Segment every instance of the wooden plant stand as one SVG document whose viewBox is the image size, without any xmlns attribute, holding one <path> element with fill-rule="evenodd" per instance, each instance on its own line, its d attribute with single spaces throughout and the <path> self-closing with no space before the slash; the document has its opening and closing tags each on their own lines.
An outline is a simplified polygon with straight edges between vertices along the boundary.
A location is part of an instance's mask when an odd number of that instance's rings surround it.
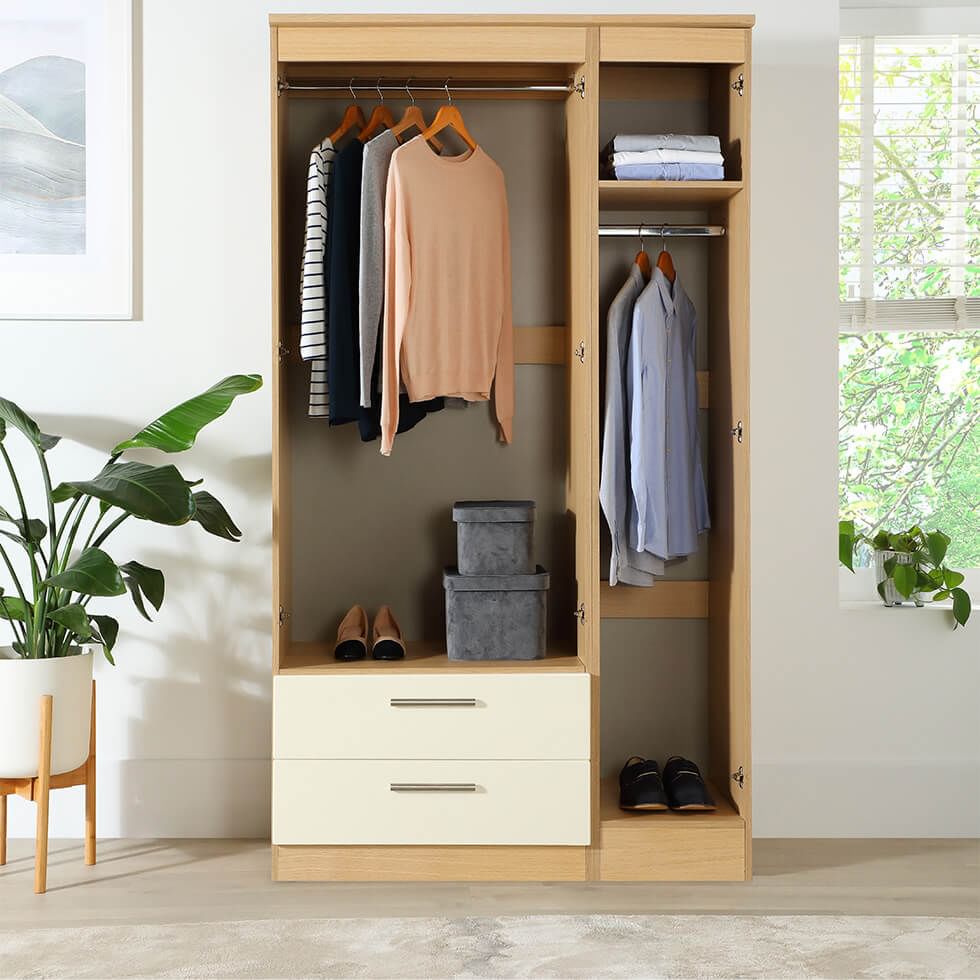
<svg viewBox="0 0 980 980">
<path fill-rule="evenodd" d="M 95 790 L 96 768 L 96 703 L 95 680 L 92 686 L 89 754 L 87 760 L 75 769 L 65 773 L 51 774 L 53 695 L 42 695 L 40 702 L 40 750 L 39 773 L 36 777 L 0 778 L 0 866 L 6 865 L 7 823 L 7 795 L 16 794 L 37 804 L 37 822 L 34 890 L 37 895 L 46 892 L 48 844 L 49 790 L 80 785 L 85 785 L 85 865 L 96 864 L 96 795 Z"/>
</svg>

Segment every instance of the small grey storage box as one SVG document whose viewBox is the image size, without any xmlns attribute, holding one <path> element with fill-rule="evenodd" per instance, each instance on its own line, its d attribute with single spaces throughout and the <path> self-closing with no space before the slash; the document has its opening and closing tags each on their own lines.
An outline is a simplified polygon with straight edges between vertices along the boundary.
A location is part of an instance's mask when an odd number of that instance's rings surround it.
<svg viewBox="0 0 980 980">
<path fill-rule="evenodd" d="M 536 504 L 532 501 L 488 501 L 457 501 L 453 507 L 453 518 L 457 525 L 457 561 L 459 572 L 464 575 L 491 575 L 534 574 L 536 567 L 533 560 L 533 532 Z"/>
<path fill-rule="evenodd" d="M 484 576 L 462 575 L 454 568 L 445 569 L 444 576 L 446 599 L 447 639 L 448 657 L 452 660 L 534 660 L 545 656 L 548 573 L 539 566 L 535 573 L 526 575 Z"/>
</svg>

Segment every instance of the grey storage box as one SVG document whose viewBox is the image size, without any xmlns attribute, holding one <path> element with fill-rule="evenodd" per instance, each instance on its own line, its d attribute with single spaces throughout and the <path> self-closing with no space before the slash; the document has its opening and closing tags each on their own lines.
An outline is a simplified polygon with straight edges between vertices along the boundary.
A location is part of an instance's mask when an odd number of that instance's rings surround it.
<svg viewBox="0 0 980 980">
<path fill-rule="evenodd" d="M 448 656 L 450 660 L 532 660 L 544 657 L 546 646 L 547 591 L 549 587 L 549 574 L 538 566 L 536 573 L 527 575 L 485 576 L 462 575 L 454 568 L 445 569 L 444 576 L 446 607 Z"/>
<path fill-rule="evenodd" d="M 453 507 L 453 518 L 457 525 L 457 561 L 459 572 L 464 575 L 495 575 L 534 574 L 536 567 L 533 560 L 533 536 L 535 505 L 533 501 L 488 501 L 457 501 Z"/>
</svg>

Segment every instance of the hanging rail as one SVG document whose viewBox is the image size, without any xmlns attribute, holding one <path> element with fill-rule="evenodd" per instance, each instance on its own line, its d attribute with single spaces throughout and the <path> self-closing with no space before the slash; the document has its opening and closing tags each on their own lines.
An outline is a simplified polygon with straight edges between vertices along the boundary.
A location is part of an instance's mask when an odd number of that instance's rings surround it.
<svg viewBox="0 0 980 980">
<path fill-rule="evenodd" d="M 599 226 L 599 237 L 637 237 L 641 238 L 654 237 L 660 238 L 673 237 L 723 237 L 726 232 L 725 227 L 720 225 L 658 224 L 638 223 L 634 224 L 607 224 Z"/>
<path fill-rule="evenodd" d="M 449 82 L 452 91 L 459 93 L 512 93 L 521 92 L 544 93 L 566 93 L 577 92 L 584 97 L 585 81 L 584 75 L 578 80 L 570 79 L 565 82 L 524 82 L 510 81 L 498 83 L 484 80 L 469 81 L 448 79 L 441 82 L 431 79 L 410 77 L 402 80 L 380 78 L 376 84 L 370 81 L 366 84 L 354 84 L 370 76 L 359 76 L 348 80 L 328 79 L 321 83 L 297 84 L 280 77 L 277 82 L 279 95 L 285 92 L 355 92 L 359 90 L 369 93 L 391 92 L 396 93 L 438 93 L 445 95 Z"/>
</svg>

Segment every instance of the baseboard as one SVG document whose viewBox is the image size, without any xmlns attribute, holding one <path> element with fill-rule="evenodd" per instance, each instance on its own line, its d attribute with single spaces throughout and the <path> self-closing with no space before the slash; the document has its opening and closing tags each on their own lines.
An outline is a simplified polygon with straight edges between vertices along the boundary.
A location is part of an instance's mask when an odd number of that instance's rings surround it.
<svg viewBox="0 0 980 980">
<path fill-rule="evenodd" d="M 755 838 L 834 837 L 905 838 L 980 837 L 980 762 L 862 762 L 847 764 L 824 762 L 776 764 L 753 761 L 753 831 Z"/>
<path fill-rule="evenodd" d="M 269 760 L 159 759 L 97 761 L 97 835 L 106 838 L 269 838 L 270 829 L 271 789 L 271 764 Z M 49 835 L 53 838 L 82 838 L 84 824 L 83 789 L 71 788 L 51 792 Z M 9 836 L 14 837 L 35 837 L 35 805 L 12 796 L 9 801 Z"/>
</svg>

